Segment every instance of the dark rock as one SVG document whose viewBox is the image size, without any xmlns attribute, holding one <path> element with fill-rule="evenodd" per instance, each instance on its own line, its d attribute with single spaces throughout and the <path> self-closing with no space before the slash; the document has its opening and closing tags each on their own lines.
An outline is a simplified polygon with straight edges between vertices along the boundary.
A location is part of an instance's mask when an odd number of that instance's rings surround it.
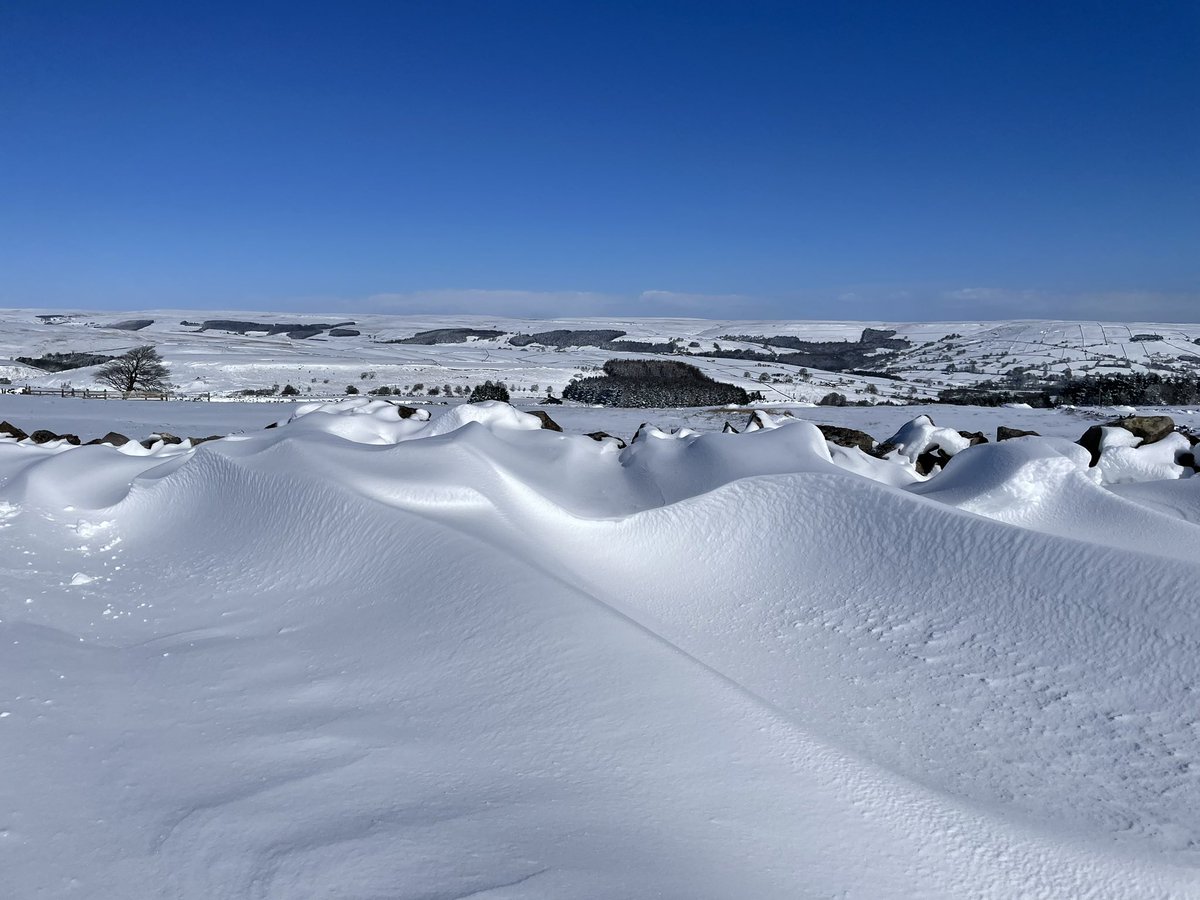
<svg viewBox="0 0 1200 900">
<path fill-rule="evenodd" d="M 561 399 L 550 396 L 548 396 L 539 401 L 543 405 L 562 405 L 563 401 Z"/>
<path fill-rule="evenodd" d="M 1092 466 L 1096 465 L 1100 456 L 1100 446 L 1103 435 L 1102 429 L 1106 427 L 1119 427 L 1142 439 L 1141 445 L 1145 445 L 1155 443 L 1175 431 L 1175 422 L 1168 416 L 1129 416 L 1102 424 L 1091 426 L 1076 443 L 1089 451 Z"/>
<path fill-rule="evenodd" d="M 638 426 L 630 440 L 630 444 L 637 442 L 642 435 L 644 429 L 650 427 L 647 423 L 643 422 Z"/>
<path fill-rule="evenodd" d="M 49 442 L 62 440 L 74 446 L 78 446 L 82 443 L 80 438 L 76 435 L 72 434 L 57 434 L 51 431 L 43 429 L 38 429 L 29 436 L 32 441 L 37 444 L 44 444 Z"/>
<path fill-rule="evenodd" d="M 614 436 L 602 431 L 588 433 L 586 436 L 596 441 L 601 442 L 605 440 L 612 440 L 617 442 L 619 449 L 623 449 L 627 446 L 624 440 L 616 436 Z"/>
<path fill-rule="evenodd" d="M 129 442 L 129 438 L 122 434 L 110 431 L 110 432 L 90 443 L 101 443 L 110 444 L 114 446 L 122 446 Z"/>
<path fill-rule="evenodd" d="M 930 474 L 935 466 L 944 468 L 951 458 L 946 452 L 939 447 L 931 451 L 927 451 L 919 455 L 915 462 L 915 468 L 918 474 L 925 476 Z"/>
<path fill-rule="evenodd" d="M 753 410 L 748 418 L 746 423 L 743 427 L 743 431 L 748 433 L 760 430 L 769 427 L 769 422 L 764 413 L 760 410 Z M 783 415 L 790 415 L 788 412 Z"/>
<path fill-rule="evenodd" d="M 1100 447 L 1103 435 L 1102 428 L 1105 426 L 1097 425 L 1093 425 L 1088 428 L 1076 443 L 1088 450 L 1090 457 L 1090 461 L 1089 465 L 1094 466 L 1097 464 L 1100 456 Z"/>
<path fill-rule="evenodd" d="M 273 422 L 264 427 L 266 429 L 273 429 L 279 427 L 279 423 L 277 422 Z"/>
<path fill-rule="evenodd" d="M 538 418 L 541 422 L 541 428 L 547 430 L 558 432 L 562 432 L 562 428 L 552 420 L 550 416 L 544 411 L 537 410 L 530 413 Z"/>
<path fill-rule="evenodd" d="M 987 437 L 982 432 L 969 432 L 960 430 L 958 433 L 963 437 L 968 439 L 971 447 L 980 444 L 985 444 L 989 442 Z"/>
<path fill-rule="evenodd" d="M 149 437 L 141 441 L 142 446 L 148 449 L 152 448 L 156 443 L 171 444 L 181 444 L 183 439 L 169 433 L 165 433 L 153 434 Z"/>
<path fill-rule="evenodd" d="M 740 433 L 738 429 L 732 425 L 729 421 L 726 421 L 722 430 L 722 434 L 736 434 Z"/>
<path fill-rule="evenodd" d="M 342 328 L 332 328 L 329 332 L 329 336 L 334 337 L 356 337 L 361 335 L 360 331 L 356 329 Z"/>
<path fill-rule="evenodd" d="M 19 428 L 6 421 L 0 422 L 0 432 L 18 440 L 22 440 L 27 438 L 28 434 Z"/>
<path fill-rule="evenodd" d="M 418 413 L 417 408 L 397 403 L 393 405 L 397 407 L 401 419 L 407 419 L 412 417 Z"/>
<path fill-rule="evenodd" d="M 1183 451 L 1176 454 L 1175 462 L 1179 465 L 1190 468 L 1194 471 L 1200 471 L 1200 465 L 1197 460 L 1197 454 L 1193 451 Z"/>
<path fill-rule="evenodd" d="M 212 441 L 223 439 L 224 435 L 211 435 L 206 437 L 191 437 L 189 439 L 193 446 Z"/>
<path fill-rule="evenodd" d="M 817 424 L 816 427 L 820 430 L 826 441 L 847 448 L 856 447 L 869 454 L 874 451 L 876 443 L 872 436 L 862 431 L 854 429 L 822 424 Z"/>
<path fill-rule="evenodd" d="M 1013 428 L 1001 425 L 997 427 L 997 441 L 1003 441 L 1026 436 L 1041 436 L 1035 431 L 1031 431 Z"/>
<path fill-rule="evenodd" d="M 1175 423 L 1169 416 L 1130 416 L 1117 420 L 1111 424 L 1124 428 L 1142 439 L 1142 444 L 1151 444 L 1161 440 L 1175 431 Z"/>
</svg>

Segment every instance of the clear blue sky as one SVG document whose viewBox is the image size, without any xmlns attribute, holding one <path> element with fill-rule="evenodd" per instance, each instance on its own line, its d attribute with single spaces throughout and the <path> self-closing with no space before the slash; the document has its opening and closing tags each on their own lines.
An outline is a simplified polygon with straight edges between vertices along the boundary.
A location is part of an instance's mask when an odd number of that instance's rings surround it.
<svg viewBox="0 0 1200 900">
<path fill-rule="evenodd" d="M 1200 320 L 1200 2 L 685 3 L 681 2 L 123 2 L 6 0 L 0 14 L 0 305 L 107 308 L 170 307 L 673 314 L 914 319 L 1024 315 Z"/>
</svg>

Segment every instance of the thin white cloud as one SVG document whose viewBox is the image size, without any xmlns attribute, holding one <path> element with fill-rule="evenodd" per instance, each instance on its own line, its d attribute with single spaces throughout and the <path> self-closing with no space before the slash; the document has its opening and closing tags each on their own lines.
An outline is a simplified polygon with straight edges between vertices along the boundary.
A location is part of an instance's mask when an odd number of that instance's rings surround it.
<svg viewBox="0 0 1200 900">
<path fill-rule="evenodd" d="M 469 289 L 459 290 L 447 289 L 376 294 L 351 304 L 360 311 L 396 314 L 468 314 L 525 317 L 579 317 L 608 315 L 617 311 L 628 300 L 618 295 L 580 291 L 537 291 Z"/>
<path fill-rule="evenodd" d="M 1043 319 L 1186 322 L 1200 321 L 1200 293 L 1137 291 L 1083 293 L 981 286 L 952 288 L 857 284 L 822 290 L 798 290 L 775 298 L 742 294 L 712 294 L 653 289 L 627 294 L 586 291 L 534 291 L 503 289 L 448 289 L 383 293 L 331 302 L 313 300 L 304 306 L 339 309 L 345 314 L 374 312 L 401 315 L 475 315 L 521 318 L 688 317 L 732 320 L 795 319 L 903 321 Z"/>
<path fill-rule="evenodd" d="M 739 316 L 752 316 L 769 305 L 764 301 L 740 294 L 708 294 L 655 290 L 649 290 L 627 295 L 584 291 L 536 291 L 489 289 L 435 290 L 379 293 L 360 299 L 344 299 L 337 304 L 342 310 L 403 315 L 483 315 L 537 318 L 566 318 L 624 316 L 683 316 L 703 318 L 735 318 Z"/>
<path fill-rule="evenodd" d="M 766 305 L 762 300 L 743 294 L 711 294 L 680 292 L 661 290 L 648 290 L 641 293 L 638 299 L 645 309 L 652 309 L 661 314 L 680 314 L 701 318 L 734 318 L 753 315 Z"/>
<path fill-rule="evenodd" d="M 1200 320 L 1200 293 L 1143 291 L 1077 292 L 1059 292 L 1025 289 L 1011 289 L 988 287 L 970 287 L 944 291 L 932 304 L 944 315 L 968 315 L 974 318 L 1044 318 L 1119 321 L 1150 321 L 1183 322 Z"/>
</svg>

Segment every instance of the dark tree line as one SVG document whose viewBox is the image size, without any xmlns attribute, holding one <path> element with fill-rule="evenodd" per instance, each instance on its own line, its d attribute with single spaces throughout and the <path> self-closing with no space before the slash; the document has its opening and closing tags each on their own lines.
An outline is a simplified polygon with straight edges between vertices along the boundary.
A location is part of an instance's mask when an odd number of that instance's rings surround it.
<svg viewBox="0 0 1200 900">
<path fill-rule="evenodd" d="M 591 329 L 581 330 L 558 329 L 549 331 L 530 334 L 515 334 L 508 340 L 512 346 L 526 346 L 534 343 L 544 346 L 562 347 L 575 346 L 593 346 L 602 347 L 626 335 L 627 331 L 608 329 Z"/>
<path fill-rule="evenodd" d="M 993 382 L 980 382 L 973 386 L 948 388 L 940 391 L 935 402 L 944 404 L 998 407 L 1008 403 L 1026 403 L 1035 408 L 1049 408 L 1057 405 L 1053 396 L 1046 390 L 1014 391 L 1006 389 Z"/>
<path fill-rule="evenodd" d="M 285 334 L 290 338 L 298 340 L 310 338 L 328 330 L 341 328 L 354 325 L 353 321 L 334 323 L 265 323 L 237 320 L 214 319 L 197 323 L 184 320 L 181 325 L 198 327 L 200 331 L 214 330 L 237 334 L 264 333 L 268 335 Z"/>
<path fill-rule="evenodd" d="M 938 402 L 967 405 L 997 406 L 1013 402 L 1023 402 L 1035 407 L 1053 407 L 1063 405 L 1092 406 L 1125 405 L 1200 405 L 1200 379 L 1184 376 L 1163 376 L 1157 373 L 1110 374 L 1066 379 L 1056 383 L 1047 383 L 1033 390 L 1012 390 L 992 381 L 984 381 L 971 386 L 945 389 L 939 393 Z"/>
<path fill-rule="evenodd" d="M 822 369 L 828 371 L 844 371 L 868 369 L 885 361 L 891 353 L 880 354 L 879 351 L 896 351 L 911 346 L 911 342 L 903 338 L 896 338 L 894 330 L 866 328 L 858 341 L 812 341 L 793 336 L 723 335 L 718 340 L 759 344 L 763 350 L 753 350 L 746 348 L 705 351 L 695 355 Z"/>
<path fill-rule="evenodd" d="M 1189 405 L 1200 403 L 1200 379 L 1183 376 L 1162 376 L 1155 372 L 1105 375 L 1067 381 L 1057 392 L 1060 403 L 1078 405 L 1154 405 L 1158 404 Z"/>
<path fill-rule="evenodd" d="M 899 350 L 911 347 L 911 342 L 905 338 L 895 338 L 896 330 L 865 328 L 858 341 L 814 341 L 788 335 L 765 336 L 761 335 L 722 335 L 718 340 L 759 344 L 765 347 L 778 347 L 806 353 L 817 353 L 850 350 L 860 350 L 865 351 L 882 349 Z"/>
<path fill-rule="evenodd" d="M 473 388 L 469 397 L 469 402 L 499 401 L 510 402 L 510 395 L 504 383 L 488 380 Z"/>
<path fill-rule="evenodd" d="M 471 339 L 482 340 L 490 339 L 501 336 L 504 332 L 492 329 L 452 328 L 443 328 L 418 332 L 411 337 L 384 341 L 380 343 L 395 344 L 410 344 L 427 346 L 456 343 L 464 343 Z"/>
<path fill-rule="evenodd" d="M 584 403 L 608 406 L 649 408 L 723 405 L 732 403 L 743 404 L 750 402 L 753 397 L 740 387 L 715 381 L 693 366 L 685 363 L 663 360 L 609 360 L 603 365 L 604 375 L 573 381 L 563 391 L 563 398 Z"/>
<path fill-rule="evenodd" d="M 65 352 L 61 353 L 48 353 L 41 357 L 36 358 L 21 356 L 14 358 L 18 362 L 23 363 L 47 372 L 57 372 L 98 365 L 113 359 L 113 357 L 89 352 Z"/>
</svg>

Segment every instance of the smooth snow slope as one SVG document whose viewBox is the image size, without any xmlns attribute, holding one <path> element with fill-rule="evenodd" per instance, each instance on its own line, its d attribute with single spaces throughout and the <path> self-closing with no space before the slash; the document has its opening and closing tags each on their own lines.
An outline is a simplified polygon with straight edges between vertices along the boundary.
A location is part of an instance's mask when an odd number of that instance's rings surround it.
<svg viewBox="0 0 1200 900">
<path fill-rule="evenodd" d="M 502 405 L 463 406 L 428 420 L 402 420 L 388 403 L 315 407 L 281 428 L 191 448 L 36 447 L 0 439 L 0 536 L 6 588 L 0 608 L 0 867 L 14 897 L 1113 897 L 1200 896 L 1197 654 L 1200 529 L 1176 510 L 1195 509 L 1194 479 L 1154 482 L 1130 500 L 1104 489 L 1070 445 L 1032 438 L 959 452 L 942 474 L 904 490 L 846 471 L 813 427 L 801 421 L 742 435 L 649 432 L 629 449 L 538 429 L 536 420 Z"/>
</svg>

